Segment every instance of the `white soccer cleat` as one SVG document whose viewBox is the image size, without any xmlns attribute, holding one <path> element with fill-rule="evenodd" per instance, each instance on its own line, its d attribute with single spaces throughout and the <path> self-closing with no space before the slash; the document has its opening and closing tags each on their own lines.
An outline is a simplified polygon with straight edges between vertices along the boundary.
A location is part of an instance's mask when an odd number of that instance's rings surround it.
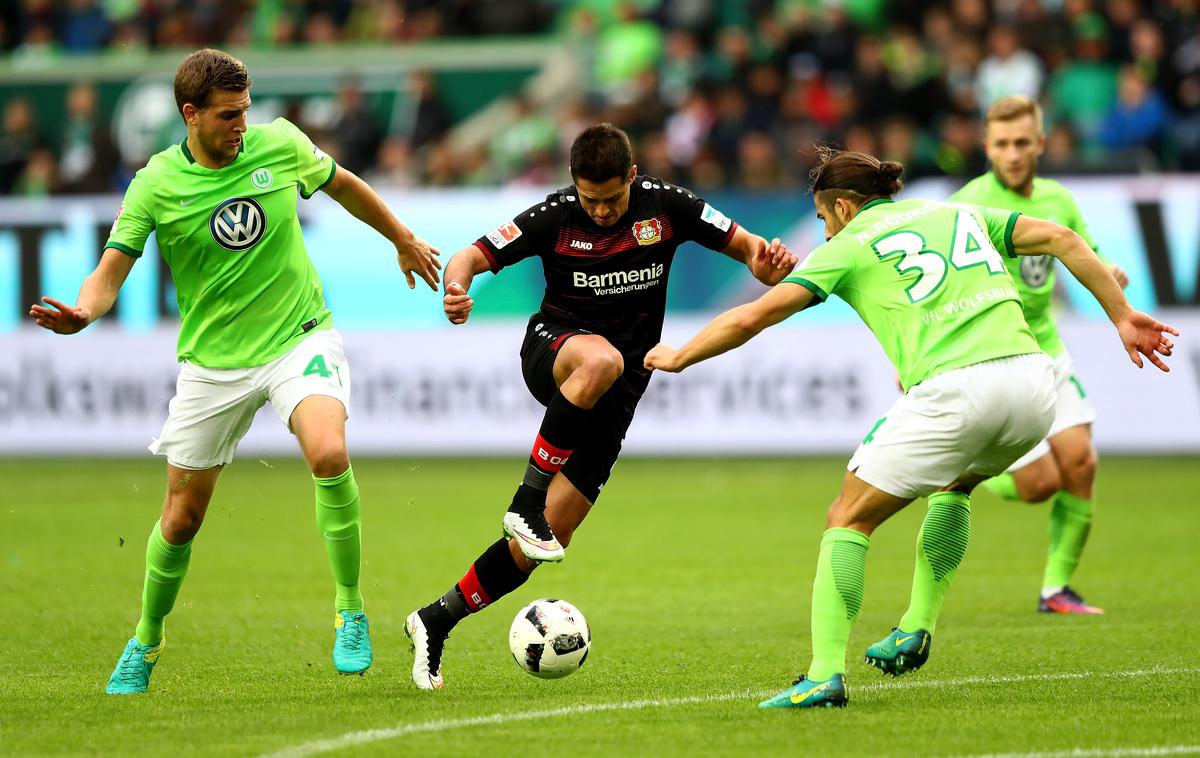
<svg viewBox="0 0 1200 758">
<path fill-rule="evenodd" d="M 537 562 L 558 562 L 563 560 L 565 550 L 555 537 L 544 516 L 544 511 L 520 513 L 509 510 L 505 514 L 503 520 L 503 533 L 514 540 L 527 559 Z"/>
<path fill-rule="evenodd" d="M 440 672 L 440 662 L 447 634 L 431 636 L 418 611 L 414 611 L 407 618 L 405 628 L 414 655 L 412 671 L 412 678 L 415 685 L 421 690 L 435 690 L 444 688 L 444 682 Z"/>
</svg>

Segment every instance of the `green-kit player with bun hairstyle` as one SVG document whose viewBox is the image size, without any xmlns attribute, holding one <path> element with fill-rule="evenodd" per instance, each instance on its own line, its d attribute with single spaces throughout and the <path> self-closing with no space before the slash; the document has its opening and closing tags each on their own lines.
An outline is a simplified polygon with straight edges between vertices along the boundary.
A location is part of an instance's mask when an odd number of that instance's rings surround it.
<svg viewBox="0 0 1200 758">
<path fill-rule="evenodd" d="M 436 292 L 439 253 L 410 232 L 365 183 L 318 150 L 301 131 L 283 118 L 266 125 L 247 125 L 251 81 L 243 63 L 225 53 L 206 48 L 186 56 L 175 73 L 174 90 L 179 111 L 187 126 L 187 139 L 153 156 L 130 184 L 97 269 L 85 279 L 74 307 L 47 297 L 29 311 L 39 326 L 60 334 L 76 333 L 109 311 L 152 230 L 176 287 L 181 324 L 176 354 L 182 366 L 164 429 L 149 449 L 167 458 L 167 491 L 161 517 L 149 534 L 141 617 L 106 687 L 109 694 L 144 693 L 164 645 L 164 619 L 171 611 L 188 568 L 192 547 L 223 466 L 230 463 L 257 410 L 268 401 L 297 439 L 315 482 L 317 523 L 323 537 L 336 586 L 334 664 L 339 673 L 365 673 L 373 658 L 360 589 L 360 500 L 344 439 L 351 380 L 339 336 L 325 305 L 320 281 L 306 252 L 297 215 L 297 194 L 307 199 L 319 189 L 392 242 L 410 289 L 418 275 Z"/>
<path fill-rule="evenodd" d="M 1162 370 L 1168 370 L 1157 354 L 1170 356 L 1176 330 L 1132 309 L 1106 267 L 1079 235 L 1058 224 L 984 207 L 914 199 L 892 202 L 901 185 L 902 165 L 859 153 L 823 149 L 811 182 L 817 211 L 826 224 L 826 240 L 796 270 L 760 299 L 721 314 L 679 350 L 660 343 L 646 355 L 645 367 L 675 372 L 743 344 L 760 331 L 835 293 L 848 302 L 873 332 L 899 373 L 905 393 L 868 435 L 849 462 L 840 494 L 829 509 L 812 592 L 812 663 L 791 687 L 759 705 L 766 708 L 840 706 L 848 703 L 845 657 L 851 626 L 862 604 L 870 534 L 883 522 L 918 497 L 928 497 L 929 509 L 919 534 L 910 605 L 891 634 L 866 650 L 867 662 L 893 675 L 915 670 L 927 661 L 944 595 L 966 550 L 970 529 L 970 492 L 982 481 L 1000 473 L 1044 438 L 1054 419 L 1055 385 L 1052 360 L 1042 351 L 1022 316 L 1021 301 L 1002 257 L 1047 253 L 1060 259 L 1103 305 L 1131 359 L 1140 367 L 1143 355 Z"/>
<path fill-rule="evenodd" d="M 1051 310 L 1055 283 L 1054 258 L 1049 255 L 1033 255 L 1006 262 L 1021 297 L 1024 314 L 1041 348 L 1055 360 L 1056 416 L 1046 439 L 1011 465 L 1009 471 L 987 482 L 984 486 L 1006 499 L 1037 503 L 1053 498 L 1050 515 L 1049 548 L 1037 610 L 1042 612 L 1066 614 L 1100 614 L 1104 611 L 1085 602 L 1070 586 L 1092 524 L 1097 461 L 1090 428 L 1097 415 L 1074 369 L 1074 363 L 1060 336 Z M 1036 102 L 1024 96 L 1009 96 L 992 103 L 985 116 L 985 147 L 992 169 L 961 188 L 950 200 L 1003 208 L 1054 221 L 1075 230 L 1092 248 L 1096 247 L 1073 196 L 1058 182 L 1036 176 L 1037 164 L 1045 145 L 1042 110 Z M 1110 272 L 1123 288 L 1128 278 L 1117 266 L 1109 264 Z"/>
</svg>

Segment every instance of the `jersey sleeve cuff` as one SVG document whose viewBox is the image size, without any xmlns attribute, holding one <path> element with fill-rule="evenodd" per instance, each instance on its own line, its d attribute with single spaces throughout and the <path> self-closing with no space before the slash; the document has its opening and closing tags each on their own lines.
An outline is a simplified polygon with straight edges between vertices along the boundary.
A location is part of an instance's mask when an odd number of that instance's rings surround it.
<svg viewBox="0 0 1200 758">
<path fill-rule="evenodd" d="M 109 240 L 105 245 L 105 248 L 112 248 L 121 252 L 134 258 L 140 258 L 143 252 L 127 245 Z"/>
<path fill-rule="evenodd" d="M 723 250 L 729 246 L 739 226 L 737 222 L 731 220 L 731 226 L 717 250 Z"/>
<path fill-rule="evenodd" d="M 328 185 L 332 180 L 335 174 L 337 167 L 336 161 L 330 158 L 331 166 L 329 173 L 323 182 L 312 190 L 312 191 L 306 194 L 302 189 L 300 193 L 302 198 L 306 200 L 311 198 L 317 191 L 319 191 Z"/>
<path fill-rule="evenodd" d="M 797 276 L 790 276 L 783 279 L 781 283 L 791 283 L 800 285 L 808 289 L 822 302 L 828 299 L 828 294 L 819 286 L 807 279 Z"/>
<path fill-rule="evenodd" d="M 1014 259 L 1018 257 L 1012 239 L 1013 231 L 1018 218 L 1021 216 L 1021 212 L 1012 212 L 1006 225 L 1004 236 L 1004 241 L 1006 253 L 1009 257 Z"/>
<path fill-rule="evenodd" d="M 495 256 L 481 241 L 477 240 L 472 244 L 478 249 L 479 249 L 487 260 L 492 273 L 496 273 L 502 268 Z"/>
</svg>

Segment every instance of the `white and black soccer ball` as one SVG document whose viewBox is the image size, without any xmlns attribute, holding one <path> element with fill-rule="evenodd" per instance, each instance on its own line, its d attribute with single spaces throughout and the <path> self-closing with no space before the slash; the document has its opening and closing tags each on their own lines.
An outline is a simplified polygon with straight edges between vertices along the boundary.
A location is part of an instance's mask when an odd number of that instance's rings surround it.
<svg viewBox="0 0 1200 758">
<path fill-rule="evenodd" d="M 522 608 L 517 614 L 510 629 L 509 642 L 513 658 L 522 669 L 534 676 L 545 679 L 555 679 L 567 676 L 582 666 L 588 656 L 591 638 L 590 627 L 581 612 L 571 604 L 559 599 L 548 598 L 535 601 Z"/>
</svg>

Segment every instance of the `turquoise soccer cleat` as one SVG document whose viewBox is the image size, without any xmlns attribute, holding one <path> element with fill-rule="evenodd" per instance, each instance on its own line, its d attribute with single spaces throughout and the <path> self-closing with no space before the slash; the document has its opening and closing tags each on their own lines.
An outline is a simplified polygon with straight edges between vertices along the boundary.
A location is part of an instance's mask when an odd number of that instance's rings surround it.
<svg viewBox="0 0 1200 758">
<path fill-rule="evenodd" d="M 845 707 L 849 700 L 843 674 L 834 674 L 830 679 L 823 681 L 813 681 L 803 675 L 793 683 L 792 687 L 758 704 L 758 708 L 790 708 Z"/>
<path fill-rule="evenodd" d="M 165 646 L 165 639 L 152 646 L 141 646 L 135 637 L 129 640 L 107 684 L 106 693 L 112 695 L 123 695 L 147 692 L 150 676 L 162 650 Z"/>
<path fill-rule="evenodd" d="M 369 634 L 369 627 L 366 615 L 360 612 L 339 611 L 335 617 L 335 642 L 332 654 L 334 665 L 340 674 L 362 674 L 372 665 L 373 655 Z"/>
<path fill-rule="evenodd" d="M 885 673 L 896 676 L 919 669 L 928 659 L 931 646 L 931 636 L 929 632 L 921 629 L 911 632 L 906 632 L 894 627 L 892 632 L 884 639 L 870 646 L 866 653 L 866 663 L 880 669 Z"/>
</svg>

